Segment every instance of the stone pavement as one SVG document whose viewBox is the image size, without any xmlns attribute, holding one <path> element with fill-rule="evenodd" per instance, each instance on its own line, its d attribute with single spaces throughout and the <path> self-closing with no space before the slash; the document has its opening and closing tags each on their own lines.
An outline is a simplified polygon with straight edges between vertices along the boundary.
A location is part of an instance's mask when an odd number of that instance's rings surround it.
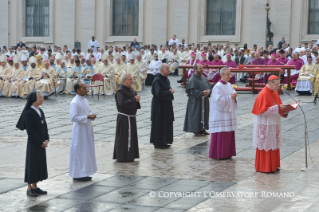
<svg viewBox="0 0 319 212">
<path fill-rule="evenodd" d="M 300 110 L 292 112 L 287 119 L 282 119 L 282 126 L 284 138 L 281 154 L 281 171 L 271 174 L 255 173 L 254 162 L 255 149 L 251 147 L 253 119 L 250 112 L 256 96 L 249 93 L 240 93 L 238 97 L 239 106 L 238 111 L 239 128 L 236 132 L 236 144 L 237 156 L 227 160 L 212 160 L 208 158 L 209 136 L 195 137 L 191 134 L 182 132 L 187 100 L 183 87 L 179 87 L 176 82 L 177 77 L 170 77 L 172 85 L 176 90 L 174 105 L 175 118 L 174 127 L 174 144 L 170 149 L 162 150 L 155 149 L 149 144 L 150 124 L 150 108 L 151 100 L 150 87 L 146 87 L 140 94 L 142 109 L 138 111 L 137 123 L 141 158 L 132 163 L 118 163 L 112 160 L 114 141 L 116 113 L 114 96 L 101 97 L 98 101 L 96 96 L 88 98 L 93 111 L 98 117 L 94 122 L 94 127 L 96 142 L 96 153 L 98 172 L 94 174 L 92 182 L 75 182 L 68 177 L 68 159 L 72 125 L 68 118 L 68 106 L 73 96 L 60 96 L 45 100 L 42 108 L 46 115 L 51 142 L 47 152 L 49 179 L 39 183 L 39 187 L 48 191 L 48 195 L 31 198 L 26 196 L 26 186 L 23 182 L 25 160 L 26 138 L 26 132 L 22 132 L 15 129 L 15 125 L 25 103 L 25 99 L 14 99 L 0 98 L 0 113 L 1 117 L 0 134 L 0 211 L 164 211 L 273 211 L 317 211 L 319 204 L 319 173 L 318 166 L 313 164 L 308 156 L 308 162 L 309 168 L 304 171 L 304 138 L 303 117 Z M 302 105 L 307 115 L 310 151 L 314 164 L 319 164 L 319 159 L 316 154 L 319 150 L 318 125 L 318 107 L 312 103 L 313 97 L 296 97 L 303 101 Z M 285 104 L 292 102 L 287 95 L 280 95 Z"/>
</svg>

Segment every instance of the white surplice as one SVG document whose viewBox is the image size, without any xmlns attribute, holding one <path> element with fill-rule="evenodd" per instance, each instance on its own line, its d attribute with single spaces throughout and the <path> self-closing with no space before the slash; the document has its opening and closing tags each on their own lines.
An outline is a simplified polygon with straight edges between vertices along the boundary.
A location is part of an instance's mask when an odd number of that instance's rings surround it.
<svg viewBox="0 0 319 212">
<path fill-rule="evenodd" d="M 231 98 L 231 94 L 235 93 L 235 91 L 231 84 L 228 81 L 227 84 L 223 84 L 219 81 L 214 87 L 212 92 L 211 99 L 210 112 L 209 131 L 210 133 L 225 132 L 229 132 L 237 130 L 237 117 L 236 113 L 237 107 L 237 100 Z"/>
<path fill-rule="evenodd" d="M 273 105 L 275 106 L 270 107 L 267 111 L 258 115 L 254 115 L 254 119 L 253 140 L 253 147 L 258 149 L 267 151 L 272 150 L 280 149 L 282 146 L 282 142 L 281 119 L 281 115 L 279 114 L 278 105 Z"/>
<path fill-rule="evenodd" d="M 80 178 L 89 176 L 95 173 L 97 170 L 95 153 L 94 136 L 92 121 L 86 117 L 91 113 L 91 111 L 88 100 L 84 97 L 77 95 L 73 99 L 70 104 L 70 114 L 69 119 L 74 123 L 73 127 L 71 144 L 70 149 L 69 174 L 70 177 L 75 178 Z"/>
</svg>

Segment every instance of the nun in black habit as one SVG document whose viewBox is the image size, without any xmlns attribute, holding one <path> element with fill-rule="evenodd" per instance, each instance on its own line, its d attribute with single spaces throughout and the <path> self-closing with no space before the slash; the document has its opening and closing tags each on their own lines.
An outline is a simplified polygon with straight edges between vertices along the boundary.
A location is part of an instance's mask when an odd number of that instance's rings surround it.
<svg viewBox="0 0 319 212">
<path fill-rule="evenodd" d="M 23 111 L 16 126 L 18 128 L 22 131 L 26 129 L 27 131 L 28 137 L 26 155 L 25 180 L 28 184 L 27 196 L 36 197 L 40 194 L 46 194 L 47 192 L 42 190 L 37 187 L 37 183 L 48 178 L 47 166 L 46 161 L 46 148 L 49 142 L 49 138 L 47 126 L 45 118 L 43 111 L 39 107 L 43 102 L 43 97 L 41 93 L 33 92 L 28 96 L 27 102 Z"/>
</svg>

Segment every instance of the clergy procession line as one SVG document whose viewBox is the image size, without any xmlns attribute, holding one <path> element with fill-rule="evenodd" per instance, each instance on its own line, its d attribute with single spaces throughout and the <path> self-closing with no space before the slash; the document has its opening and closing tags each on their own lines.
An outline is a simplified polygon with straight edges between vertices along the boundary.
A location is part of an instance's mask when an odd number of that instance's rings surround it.
<svg viewBox="0 0 319 212">
<path fill-rule="evenodd" d="M 234 78 L 230 67 L 224 67 L 215 76 L 219 77 L 217 83 L 211 86 L 208 75 L 204 74 L 204 66 L 209 62 L 192 62 L 195 56 L 193 52 L 189 61 L 193 68 L 189 73 L 188 83 L 186 89 L 188 99 L 184 125 L 184 131 L 194 133 L 194 136 L 210 135 L 210 142 L 209 157 L 217 160 L 230 158 L 236 155 L 235 132 L 237 128 L 237 117 L 236 113 L 238 104 L 237 95 L 231 83 Z M 131 52 L 129 57 L 130 62 L 123 68 L 127 71 L 117 76 L 118 85 L 110 83 L 110 73 L 109 56 L 103 55 L 100 70 L 104 71 L 104 93 L 117 91 L 115 97 L 118 114 L 117 119 L 113 157 L 119 162 L 133 162 L 139 155 L 136 116 L 137 109 L 141 109 L 140 96 L 136 93 L 141 87 L 141 81 L 136 80 L 141 73 L 146 74 L 144 71 L 130 72 L 131 68 L 135 69 L 136 65 L 134 60 L 135 54 Z M 257 172 L 276 172 L 280 166 L 280 150 L 282 142 L 280 117 L 288 117 L 287 106 L 283 105 L 277 91 L 280 85 L 280 78 L 274 75 L 267 76 L 267 84 L 258 95 L 252 110 L 254 116 L 253 145 L 256 149 L 255 168 Z M 89 94 L 87 82 L 80 80 L 68 81 L 73 75 L 76 79 L 74 72 L 82 73 L 79 65 L 81 61 L 77 61 L 74 71 L 67 79 L 65 90 L 74 91 L 76 95 L 71 102 L 69 119 L 73 123 L 72 138 L 70 147 L 69 176 L 78 181 L 89 181 L 97 170 L 95 152 L 93 127 L 92 123 L 97 117 L 91 110 L 85 95 Z M 37 187 L 37 183 L 48 178 L 45 150 L 49 143 L 49 137 L 47 125 L 43 111 L 39 107 L 43 102 L 43 93 L 48 92 L 40 89 L 36 91 L 30 90 L 25 107 L 16 126 L 21 130 L 27 129 L 28 138 L 25 175 L 25 181 L 28 185 L 27 195 L 35 197 L 46 192 Z M 159 149 L 168 149 L 173 143 L 173 128 L 174 116 L 173 103 L 175 90 L 170 86 L 168 75 L 178 71 L 176 66 L 157 59 L 158 55 L 153 53 L 154 58 L 149 65 L 148 75 L 152 75 L 148 83 L 152 84 L 151 123 L 150 143 Z M 43 65 L 42 56 L 37 54 L 37 65 Z M 35 77 L 23 83 L 30 86 L 38 81 L 32 81 Z M 170 42 L 173 47 L 178 43 L 175 36 Z M 34 60 L 31 64 L 33 74 L 34 69 L 38 70 Z M 122 65 L 120 59 L 116 53 L 117 64 Z M 45 76 L 51 80 L 50 75 L 44 73 L 41 78 Z M 232 54 L 226 53 L 226 58 L 230 58 Z M 138 62 L 143 56 L 138 53 Z M 206 53 L 202 51 L 201 56 L 206 57 Z M 50 67 L 49 63 L 45 63 L 46 69 Z M 250 52 L 245 45 L 243 50 Z M 260 57 L 251 61 L 259 61 Z M 216 60 L 218 55 L 213 55 Z M 78 78 L 82 77 L 79 73 Z"/>
</svg>

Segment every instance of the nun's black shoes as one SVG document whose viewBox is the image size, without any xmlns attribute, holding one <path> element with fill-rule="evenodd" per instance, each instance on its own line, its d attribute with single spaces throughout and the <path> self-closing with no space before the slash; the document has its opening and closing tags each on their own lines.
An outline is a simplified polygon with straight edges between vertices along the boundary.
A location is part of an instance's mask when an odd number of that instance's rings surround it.
<svg viewBox="0 0 319 212">
<path fill-rule="evenodd" d="M 37 197 L 38 195 L 32 188 L 31 190 L 27 190 L 27 195 L 33 197 Z"/>
<path fill-rule="evenodd" d="M 82 178 L 73 178 L 73 180 L 78 181 L 89 181 L 93 178 L 91 177 L 84 177 Z"/>
<path fill-rule="evenodd" d="M 47 194 L 47 191 L 44 191 L 39 188 L 33 190 L 36 194 L 40 195 L 38 194 L 42 195 Z"/>
</svg>

